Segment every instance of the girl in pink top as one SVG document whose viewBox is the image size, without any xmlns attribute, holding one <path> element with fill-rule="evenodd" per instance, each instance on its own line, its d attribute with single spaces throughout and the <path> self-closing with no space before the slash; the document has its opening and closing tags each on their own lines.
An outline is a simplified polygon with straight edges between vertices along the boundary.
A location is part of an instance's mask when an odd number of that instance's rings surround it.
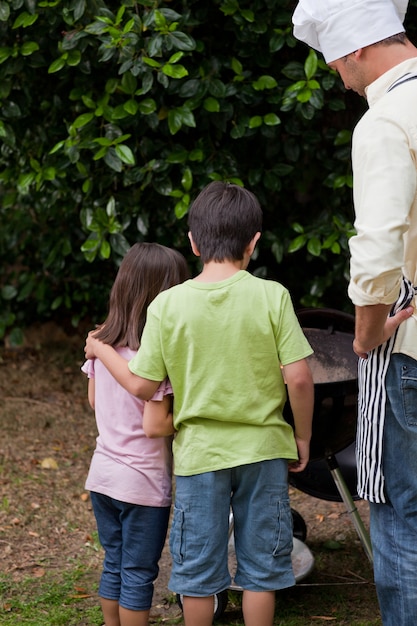
<svg viewBox="0 0 417 626">
<path fill-rule="evenodd" d="M 132 395 L 119 385 L 100 361 L 96 359 L 86 361 L 81 370 L 89 377 L 88 394 L 90 404 L 95 411 L 98 435 L 85 487 L 90 493 L 100 541 L 105 553 L 99 591 L 105 626 L 147 626 L 153 595 L 153 584 L 158 574 L 158 564 L 165 541 L 170 511 L 172 466 L 171 437 L 148 438 L 143 429 L 144 402 Z M 97 334 L 103 342 L 112 345 L 126 360 L 130 360 L 137 351 L 145 322 L 147 307 L 158 293 L 187 279 L 189 274 L 185 259 L 179 252 L 154 243 L 138 243 L 133 246 L 123 259 L 110 294 L 109 311 L 107 318 Z M 172 391 L 169 381 L 161 384 L 152 400 L 162 400 L 166 403 Z M 146 412 L 158 407 L 159 402 L 151 402 Z M 162 433 L 168 435 L 174 432 L 168 428 Z"/>
</svg>

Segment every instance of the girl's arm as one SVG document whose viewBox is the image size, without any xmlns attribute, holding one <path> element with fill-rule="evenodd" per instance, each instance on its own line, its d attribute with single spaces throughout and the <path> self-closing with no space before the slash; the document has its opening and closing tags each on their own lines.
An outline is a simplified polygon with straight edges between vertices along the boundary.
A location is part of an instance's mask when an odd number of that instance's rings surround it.
<svg viewBox="0 0 417 626">
<path fill-rule="evenodd" d="M 95 409 L 95 379 L 93 378 L 89 378 L 88 381 L 88 400 L 90 405 L 93 410 Z"/>
<path fill-rule="evenodd" d="M 152 381 L 136 375 L 129 370 L 128 365 L 128 361 L 124 358 L 111 346 L 100 341 L 94 337 L 94 331 L 90 331 L 86 340 L 85 351 L 86 358 L 90 359 L 94 358 L 98 358 L 121 386 L 134 395 L 144 400 L 148 400 L 153 396 L 159 385 L 160 381 Z"/>
<path fill-rule="evenodd" d="M 143 428 L 145 433 L 149 438 L 164 437 L 172 435 L 176 432 L 173 425 L 172 400 L 172 395 L 166 395 L 160 400 L 149 400 L 145 405 L 143 416 Z"/>
</svg>

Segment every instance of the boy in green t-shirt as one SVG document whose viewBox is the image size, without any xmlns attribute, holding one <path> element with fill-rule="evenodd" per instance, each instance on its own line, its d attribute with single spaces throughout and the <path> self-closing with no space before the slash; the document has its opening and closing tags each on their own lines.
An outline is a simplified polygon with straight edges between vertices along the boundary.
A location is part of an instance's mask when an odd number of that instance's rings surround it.
<svg viewBox="0 0 417 626">
<path fill-rule="evenodd" d="M 176 496 L 170 542 L 173 564 L 169 588 L 183 596 L 185 626 L 210 626 L 213 616 L 213 596 L 231 585 L 227 562 L 229 510 L 233 510 L 237 567 L 235 582 L 244 589 L 242 607 L 246 626 L 272 626 L 275 606 L 275 590 L 295 585 L 291 562 L 292 540 L 292 519 L 288 493 L 288 471 L 302 471 L 308 462 L 314 398 L 313 380 L 306 359 L 312 352 L 295 315 L 288 291 L 279 283 L 252 277 L 246 269 L 261 232 L 262 212 L 256 197 L 249 191 L 236 185 L 217 181 L 210 184 L 198 195 L 189 212 L 189 235 L 193 251 L 203 261 L 203 270 L 196 278 L 159 294 L 149 307 L 140 349 L 129 365 L 108 345 L 102 344 L 90 333 L 86 346 L 86 356 L 99 358 L 120 383 L 133 394 L 147 400 L 153 395 L 161 381 L 169 377 L 174 392 L 174 464 L 176 480 Z M 294 432 L 282 416 L 287 392 L 294 419 Z"/>
</svg>

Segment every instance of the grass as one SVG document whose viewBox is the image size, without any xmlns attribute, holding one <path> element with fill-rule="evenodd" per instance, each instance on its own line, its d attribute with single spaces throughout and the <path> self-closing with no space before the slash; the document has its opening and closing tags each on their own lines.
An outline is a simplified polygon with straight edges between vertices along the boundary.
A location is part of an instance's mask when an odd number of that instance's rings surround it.
<svg viewBox="0 0 417 626">
<path fill-rule="evenodd" d="M 334 624 L 338 626 L 381 626 L 370 567 L 365 561 L 360 548 L 354 553 L 351 546 L 337 550 L 328 550 L 321 544 L 311 546 L 315 555 L 315 568 L 310 576 L 295 587 L 277 593 L 274 626 L 304 626 L 322 624 Z M 41 574 L 28 576 L 22 580 L 14 580 L 10 575 L 0 574 L 0 625 L 6 626 L 101 626 L 103 622 L 102 614 L 97 601 L 97 580 L 82 560 L 72 562 L 69 567 L 62 571 L 42 569 Z M 241 606 L 242 593 L 236 591 L 229 591 L 229 598 L 226 610 L 216 623 L 220 626 L 243 626 Z M 183 624 L 182 617 L 160 618 L 155 616 L 150 623 L 171 626 Z M 92 537 L 92 547 L 95 551 L 99 545 L 96 537 Z M 339 577 L 335 576 L 335 559 L 338 564 Z M 175 604 L 175 596 L 171 595 L 170 602 Z"/>
<path fill-rule="evenodd" d="M 85 603 L 92 595 L 87 591 L 91 587 L 86 570 L 82 565 L 74 564 L 71 570 L 58 573 L 46 573 L 43 577 L 29 576 L 23 580 L 16 582 L 9 576 L 0 573 L 0 624 L 6 626 L 24 625 L 29 626 L 100 626 L 103 622 L 100 607 L 95 605 L 91 606 Z"/>
</svg>

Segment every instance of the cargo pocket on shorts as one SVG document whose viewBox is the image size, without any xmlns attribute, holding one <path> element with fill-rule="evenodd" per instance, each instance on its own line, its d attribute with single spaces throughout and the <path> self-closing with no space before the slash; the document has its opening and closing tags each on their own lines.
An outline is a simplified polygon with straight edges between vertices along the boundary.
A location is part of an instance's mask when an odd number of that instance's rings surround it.
<svg viewBox="0 0 417 626">
<path fill-rule="evenodd" d="M 184 516 L 185 518 L 184 510 L 174 506 L 171 530 L 170 529 L 169 542 L 171 554 L 174 561 L 179 564 L 183 563 L 185 553 L 184 522 Z"/>
<path fill-rule="evenodd" d="M 273 556 L 290 555 L 293 547 L 292 516 L 289 500 L 281 500 L 274 503 L 274 507 L 276 507 L 276 527 L 273 551 Z"/>
</svg>

